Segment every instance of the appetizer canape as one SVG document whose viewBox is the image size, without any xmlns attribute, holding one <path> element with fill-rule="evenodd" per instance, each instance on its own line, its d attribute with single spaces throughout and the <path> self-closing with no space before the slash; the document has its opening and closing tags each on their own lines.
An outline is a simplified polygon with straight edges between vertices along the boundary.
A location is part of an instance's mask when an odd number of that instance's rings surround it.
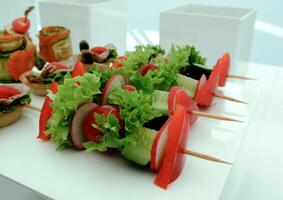
<svg viewBox="0 0 283 200">
<path fill-rule="evenodd" d="M 30 103 L 31 99 L 29 95 L 29 91 L 26 87 L 20 86 L 14 86 L 10 85 L 0 84 L 0 127 L 3 127 L 11 124 L 18 120 L 22 115 L 22 107 Z"/>
<path fill-rule="evenodd" d="M 73 54 L 73 53 L 70 36 L 70 30 L 67 28 L 60 26 L 50 26 L 46 27 L 43 27 L 39 32 L 38 39 L 39 37 L 39 56 L 47 62 L 55 62 L 67 60 L 72 58 Z"/>
<path fill-rule="evenodd" d="M 111 44 L 108 44 L 104 46 L 97 46 L 90 49 L 89 48 L 89 44 L 84 40 L 82 41 L 81 41 L 79 46 L 80 48 L 81 53 L 79 57 L 79 59 L 84 65 L 85 71 L 89 71 L 90 70 L 94 67 L 96 66 L 100 68 L 102 70 L 109 67 L 112 63 L 117 57 L 117 50 L 115 46 Z"/>
<path fill-rule="evenodd" d="M 14 35 L 8 34 L 0 34 L 0 82 L 5 83 L 14 82 L 19 80 L 20 75 L 29 70 L 34 66 L 34 61 L 35 47 L 27 37 L 13 34 Z"/>
<path fill-rule="evenodd" d="M 38 72 L 39 71 L 30 71 L 26 72 L 20 76 L 20 80 L 26 85 L 30 88 L 33 93 L 40 96 L 46 96 L 47 92 L 50 88 L 50 83 L 55 82 L 60 83 L 63 79 L 64 75 L 69 71 L 68 67 L 60 63 L 56 62 L 51 62 L 53 63 L 46 63 L 42 70 Z"/>
</svg>

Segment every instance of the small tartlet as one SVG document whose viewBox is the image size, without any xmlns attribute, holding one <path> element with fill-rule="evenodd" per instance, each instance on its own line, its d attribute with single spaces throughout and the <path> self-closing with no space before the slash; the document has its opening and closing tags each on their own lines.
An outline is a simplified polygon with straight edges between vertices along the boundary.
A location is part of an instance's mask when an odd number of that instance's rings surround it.
<svg viewBox="0 0 283 200">
<path fill-rule="evenodd" d="M 7 126 L 14 123 L 22 117 L 22 109 L 24 105 L 30 103 L 31 100 L 29 96 L 29 90 L 26 86 L 20 85 L 22 86 L 10 84 L 7 87 L 13 88 L 19 91 L 19 94 L 13 95 L 8 98 L 0 98 L 0 107 L 6 106 L 7 107 L 12 106 L 10 107 L 14 109 L 8 110 L 0 110 L 0 128 L 3 127 Z M 26 95 L 28 97 L 25 99 L 29 99 L 24 103 L 20 102 L 15 102 L 18 100 L 22 98 L 25 98 Z M 0 87 L 4 86 L 5 88 L 6 84 L 0 84 Z M 16 105 L 11 105 L 14 104 Z"/>
<path fill-rule="evenodd" d="M 65 73 L 69 71 L 68 67 L 63 65 L 64 64 L 56 63 L 47 63 L 43 68 L 41 72 L 40 73 L 36 73 L 32 70 L 24 73 L 20 77 L 21 82 L 25 84 L 28 88 L 29 87 L 34 94 L 40 96 L 46 96 L 48 93 L 48 91 L 52 82 L 53 81 L 57 82 L 62 80 Z M 60 80 L 56 80 L 56 73 L 62 75 Z M 43 82 L 44 78 L 48 78 L 52 80 L 48 83 Z"/>
</svg>

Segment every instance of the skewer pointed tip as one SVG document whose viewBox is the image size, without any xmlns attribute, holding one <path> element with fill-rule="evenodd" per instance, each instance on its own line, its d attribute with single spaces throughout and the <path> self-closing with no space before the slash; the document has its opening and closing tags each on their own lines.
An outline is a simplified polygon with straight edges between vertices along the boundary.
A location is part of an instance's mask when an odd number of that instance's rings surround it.
<svg viewBox="0 0 283 200">
<path fill-rule="evenodd" d="M 258 80 L 255 78 L 249 77 L 238 75 L 228 75 L 228 78 L 231 78 L 245 80 Z"/>
<path fill-rule="evenodd" d="M 186 149 L 183 149 L 182 153 L 184 153 L 184 154 L 199 158 L 204 159 L 210 161 L 221 163 L 229 165 L 233 165 L 233 163 L 229 162 L 226 161 L 212 156 L 209 156 L 209 155 L 196 152 Z"/>
<path fill-rule="evenodd" d="M 35 111 L 41 112 L 41 108 L 39 108 L 35 106 L 28 104 L 26 105 L 24 105 L 24 107 Z"/>
<path fill-rule="evenodd" d="M 236 122 L 243 123 L 243 121 L 228 117 L 214 114 L 210 113 L 206 113 L 198 111 L 191 111 L 191 113 L 197 115 L 213 119 L 225 121 Z"/>
<path fill-rule="evenodd" d="M 214 92 L 213 96 L 223 99 L 234 102 L 248 105 L 250 104 L 246 102 L 235 98 L 226 96 L 221 94 L 215 93 Z"/>
</svg>

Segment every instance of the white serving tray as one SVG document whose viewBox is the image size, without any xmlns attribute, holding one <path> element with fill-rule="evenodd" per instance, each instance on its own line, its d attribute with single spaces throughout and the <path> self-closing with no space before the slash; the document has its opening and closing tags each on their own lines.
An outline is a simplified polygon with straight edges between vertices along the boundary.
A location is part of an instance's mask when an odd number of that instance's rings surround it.
<svg viewBox="0 0 283 200">
<path fill-rule="evenodd" d="M 69 149 L 57 152 L 54 145 L 50 142 L 42 142 L 37 139 L 39 113 L 25 109 L 22 119 L 10 126 L 0 129 L 0 174 L 27 188 L 48 198 L 59 200 L 92 199 L 134 199 L 143 200 L 148 199 L 159 200 L 169 200 L 173 199 L 184 200 L 219 199 L 227 178 L 232 166 L 211 162 L 188 156 L 184 169 L 181 175 L 166 191 L 159 188 L 153 184 L 156 174 L 146 169 L 135 167 L 122 159 L 118 155 L 98 153 L 89 153 Z M 222 122 L 201 118 L 194 124 L 191 130 L 188 145 L 189 149 L 221 158 L 230 162 L 234 162 L 242 140 L 245 134 L 249 121 L 252 117 L 255 106 L 260 93 L 260 87 L 255 83 L 239 84 L 240 82 L 229 82 L 223 91 L 224 94 L 245 100 L 251 104 L 243 105 L 222 100 L 215 100 L 215 105 L 205 111 L 213 113 L 223 114 L 246 121 L 243 123 Z M 34 105 L 39 106 L 43 103 L 43 98 L 32 96 Z"/>
</svg>

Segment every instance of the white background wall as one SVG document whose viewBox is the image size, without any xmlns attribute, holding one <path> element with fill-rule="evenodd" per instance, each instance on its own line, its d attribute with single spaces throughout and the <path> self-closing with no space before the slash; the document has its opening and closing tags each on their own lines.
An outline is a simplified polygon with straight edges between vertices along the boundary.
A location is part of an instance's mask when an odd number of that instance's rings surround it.
<svg viewBox="0 0 283 200">
<path fill-rule="evenodd" d="M 257 15 L 257 20 L 251 56 L 251 60 L 254 62 L 261 63 L 279 65 L 283 65 L 282 52 L 283 54 L 283 14 L 282 10 L 283 4 L 283 0 L 268 0 L 270 1 L 262 0 L 176 0 L 142 0 L 144 1 L 136 0 L 130 0 L 129 8 L 129 14 L 131 17 L 129 18 L 130 30 L 135 29 L 139 31 L 148 30 L 158 31 L 159 23 L 158 19 L 160 10 L 181 5 L 186 3 L 203 4 L 230 6 L 252 8 L 256 8 L 258 12 Z"/>
<path fill-rule="evenodd" d="M 187 3 L 217 5 L 256 8 L 258 11 L 257 20 L 251 56 L 251 60 L 254 62 L 261 63 L 279 65 L 283 65 L 282 53 L 283 51 L 283 14 L 282 10 L 283 4 L 283 0 L 271 0 L 267 1 L 263 0 L 141 0 L 129 0 L 129 12 L 128 10 L 129 18 L 129 33 L 139 33 L 143 36 L 145 31 L 151 32 L 149 31 L 157 32 L 159 28 L 159 11 L 168 8 L 173 7 Z M 23 9 L 37 0 L 0 0 L 1 4 L 0 9 L 0 27 L 1 27 L 8 23 L 17 16 L 22 16 Z M 36 34 L 37 24 L 35 11 L 31 15 L 33 24 L 31 32 L 33 36 Z"/>
</svg>

